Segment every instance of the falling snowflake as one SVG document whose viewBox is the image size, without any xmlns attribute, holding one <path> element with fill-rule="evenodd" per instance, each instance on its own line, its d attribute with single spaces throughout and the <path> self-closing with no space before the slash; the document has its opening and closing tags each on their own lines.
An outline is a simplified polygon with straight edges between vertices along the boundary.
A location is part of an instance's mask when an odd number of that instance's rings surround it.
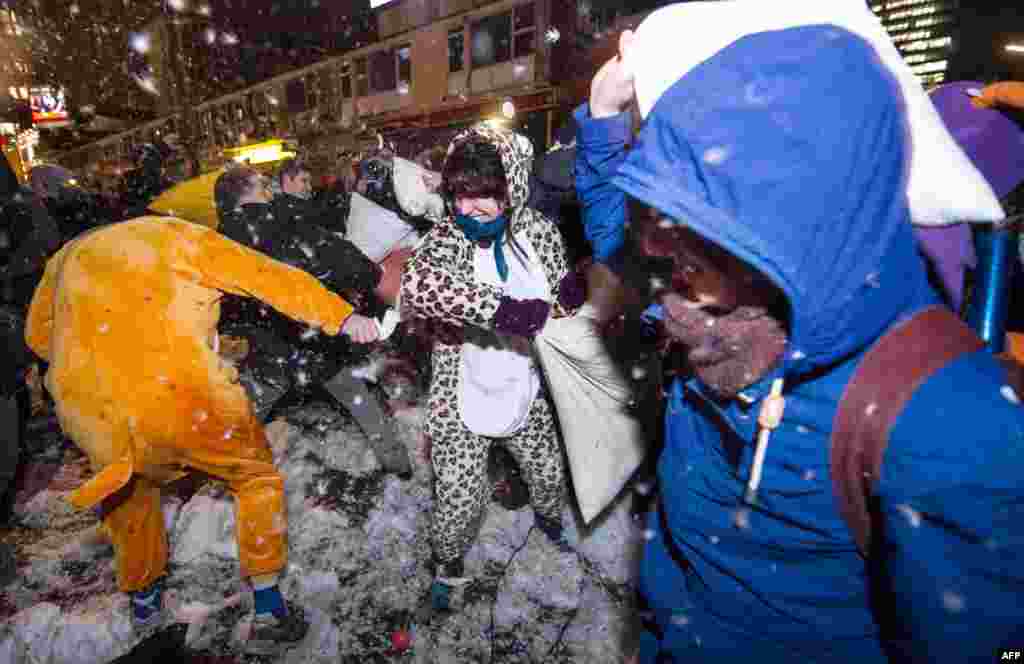
<svg viewBox="0 0 1024 664">
<path fill-rule="evenodd" d="M 741 508 L 736 510 L 733 516 L 733 522 L 735 527 L 741 530 L 746 530 L 750 528 L 750 510 L 746 508 Z"/>
<path fill-rule="evenodd" d="M 1020 405 L 1020 400 L 1015 390 L 1009 385 L 1003 385 L 1000 389 L 1001 395 L 1008 401 L 1016 405 Z"/>
<path fill-rule="evenodd" d="M 147 93 L 158 96 L 160 93 L 156 81 L 152 76 L 144 75 L 133 75 L 133 78 L 138 85 Z"/>
<path fill-rule="evenodd" d="M 671 621 L 675 625 L 679 627 L 686 627 L 690 622 L 690 618 L 686 615 L 680 614 L 672 617 Z"/>
<path fill-rule="evenodd" d="M 808 469 L 804 471 L 802 478 L 806 481 L 813 481 L 816 477 L 816 471 Z"/>
<path fill-rule="evenodd" d="M 642 366 L 634 366 L 632 370 L 632 378 L 637 381 L 642 380 L 646 377 L 648 373 L 646 368 Z"/>
<path fill-rule="evenodd" d="M 652 488 L 650 484 L 646 482 L 638 482 L 634 484 L 634 491 L 642 496 L 646 496 L 650 494 L 652 490 Z"/>
<path fill-rule="evenodd" d="M 943 605 L 946 610 L 951 613 L 958 613 L 964 610 L 965 606 L 965 601 L 962 595 L 950 590 L 946 590 L 942 595 Z"/>
<path fill-rule="evenodd" d="M 204 32 L 204 39 L 206 43 L 211 45 L 215 43 L 217 38 L 217 32 L 212 28 L 207 28 Z"/>
<path fill-rule="evenodd" d="M 356 395 L 353 399 L 353 405 L 358 406 L 362 405 L 363 401 L 363 397 L 359 395 Z"/>
<path fill-rule="evenodd" d="M 791 353 L 791 358 L 796 361 L 798 361 L 806 358 L 806 354 L 800 350 L 796 350 Z"/>
<path fill-rule="evenodd" d="M 239 40 L 235 34 L 228 32 L 221 34 L 221 42 L 223 45 L 232 46 L 238 44 Z"/>
<path fill-rule="evenodd" d="M 301 340 L 308 341 L 318 336 L 319 332 L 317 329 L 310 327 L 305 330 L 300 336 Z"/>
<path fill-rule="evenodd" d="M 917 510 L 906 504 L 901 504 L 896 506 L 896 509 L 905 517 L 912 528 L 917 528 L 921 526 L 922 520 L 921 514 Z"/>
<path fill-rule="evenodd" d="M 129 43 L 131 48 L 136 52 L 142 54 L 148 53 L 151 47 L 151 43 L 150 36 L 146 33 L 133 33 L 130 38 Z"/>
<path fill-rule="evenodd" d="M 871 272 L 866 277 L 865 281 L 869 287 L 878 289 L 881 285 L 880 280 L 880 275 L 876 272 Z"/>
<path fill-rule="evenodd" d="M 723 163 L 728 158 L 730 151 L 725 146 L 717 146 L 707 149 L 703 154 L 703 159 L 705 163 L 712 165 L 717 165 Z"/>
<path fill-rule="evenodd" d="M 298 371 L 296 374 L 296 379 L 297 383 L 301 386 L 306 386 L 310 383 L 310 379 L 309 374 L 305 371 Z"/>
<path fill-rule="evenodd" d="M 866 416 L 872 416 L 876 412 L 878 407 L 877 403 L 872 402 L 867 405 L 864 412 Z"/>
<path fill-rule="evenodd" d="M 223 437 L 224 441 L 232 438 L 234 434 L 234 431 L 231 427 L 224 432 Z"/>
<path fill-rule="evenodd" d="M 196 11 L 201 15 L 206 16 L 211 16 L 211 9 L 209 5 L 204 4 L 197 7 Z"/>
<path fill-rule="evenodd" d="M 203 422 L 207 420 L 209 416 L 205 410 L 198 410 L 194 412 L 194 416 L 199 422 Z"/>
<path fill-rule="evenodd" d="M 807 426 L 803 425 L 797 425 L 796 428 L 797 433 L 803 434 L 807 434 L 811 431 L 810 430 Z"/>
<path fill-rule="evenodd" d="M 720 537 L 716 535 L 712 535 L 708 537 L 708 539 L 711 544 L 716 545 L 720 542 Z"/>
<path fill-rule="evenodd" d="M 68 7 L 69 14 L 73 16 L 77 16 L 80 12 L 80 8 L 77 3 L 73 3 Z"/>
<path fill-rule="evenodd" d="M 656 292 L 662 290 L 666 287 L 664 280 L 658 277 L 652 277 L 649 281 L 649 285 L 651 290 Z"/>
<path fill-rule="evenodd" d="M 656 532 L 652 529 L 645 529 L 642 534 L 643 539 L 648 541 L 653 540 L 656 536 Z"/>
<path fill-rule="evenodd" d="M 109 324 L 105 323 L 103 323 L 98 326 L 98 332 L 102 334 L 106 334 L 109 330 L 110 328 Z"/>
<path fill-rule="evenodd" d="M 186 4 L 185 0 L 167 0 L 167 4 L 175 11 L 180 12 L 186 10 Z"/>
<path fill-rule="evenodd" d="M 298 247 L 303 253 L 307 258 L 312 259 L 315 255 L 314 251 L 308 244 L 304 243 L 299 243 Z"/>
</svg>

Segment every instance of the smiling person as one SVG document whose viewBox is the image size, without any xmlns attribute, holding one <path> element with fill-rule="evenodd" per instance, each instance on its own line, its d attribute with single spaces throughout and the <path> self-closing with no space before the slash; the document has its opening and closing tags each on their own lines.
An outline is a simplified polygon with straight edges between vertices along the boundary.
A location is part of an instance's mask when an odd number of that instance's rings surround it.
<svg viewBox="0 0 1024 664">
<path fill-rule="evenodd" d="M 664 449 L 658 461 L 659 502 L 651 513 L 639 587 L 647 606 L 638 662 L 663 662 L 717 662 L 744 656 L 758 662 L 983 662 L 1024 633 L 1019 601 L 1024 579 L 1019 561 L 1024 513 L 1024 415 L 1003 367 L 960 322 L 938 305 L 911 232 L 905 183 L 909 151 L 904 106 L 897 83 L 866 41 L 834 25 L 811 25 L 741 35 L 692 59 L 694 66 L 671 75 L 653 62 L 663 50 L 652 46 L 646 66 L 633 59 L 645 27 L 622 34 L 619 57 L 607 62 L 593 80 L 589 104 L 578 109 L 578 181 L 589 237 L 606 240 L 608 256 L 621 248 L 627 209 L 648 208 L 631 218 L 641 252 L 671 262 L 671 276 L 653 285 L 664 311 L 664 332 L 685 354 L 692 373 L 675 379 L 668 393 Z M 844 463 L 842 437 L 858 429 L 879 429 L 878 448 L 855 449 L 873 468 Z M 693 28 L 676 5 L 648 16 L 677 40 Z M 908 388 L 901 408 L 892 409 L 896 389 L 851 411 L 846 400 L 879 388 Z M 638 90 L 659 89 L 651 98 L 636 100 L 645 122 L 633 141 L 628 108 Z M 882 367 L 874 360 L 882 345 L 896 349 Z M 918 382 L 896 383 L 896 374 L 916 376 Z M 946 352 L 961 341 L 970 351 Z"/>
<path fill-rule="evenodd" d="M 436 480 L 432 540 L 437 571 L 430 595 L 435 610 L 457 609 L 454 589 L 466 586 L 462 558 L 471 544 L 473 526 L 491 493 L 486 470 L 489 447 L 496 442 L 509 450 L 518 463 L 527 485 L 538 528 L 562 550 L 567 546 L 562 533 L 563 461 L 552 410 L 541 386 L 541 376 L 532 351 L 533 339 L 550 317 L 568 315 L 582 304 L 583 295 L 576 273 L 570 272 L 563 241 L 554 223 L 526 205 L 533 148 L 527 138 L 511 131 L 479 125 L 454 138 L 442 171 L 442 189 L 448 201 L 449 215 L 430 230 L 415 250 L 401 278 L 401 307 L 410 316 L 431 320 L 439 331 L 432 354 L 432 375 L 426 424 Z"/>
</svg>

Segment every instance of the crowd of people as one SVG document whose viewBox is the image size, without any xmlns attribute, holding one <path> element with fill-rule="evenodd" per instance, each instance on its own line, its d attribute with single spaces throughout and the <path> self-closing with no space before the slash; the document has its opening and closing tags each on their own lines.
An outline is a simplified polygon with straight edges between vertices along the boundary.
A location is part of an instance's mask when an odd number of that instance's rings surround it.
<svg viewBox="0 0 1024 664">
<path fill-rule="evenodd" d="M 493 492 L 486 469 L 494 446 L 507 450 L 522 477 L 537 528 L 560 553 L 573 550 L 561 522 L 569 485 L 562 436 L 573 408 L 553 403 L 537 346 L 558 322 L 591 315 L 609 342 L 655 348 L 663 355 L 653 388 L 659 425 L 643 424 L 648 464 L 656 465 L 656 495 L 645 517 L 645 550 L 638 580 L 642 627 L 635 662 L 714 662 L 739 653 L 764 661 L 979 662 L 1024 642 L 1020 521 L 1024 516 L 1023 415 L 1014 377 L 949 307 L 962 296 L 915 234 L 907 194 L 909 154 L 906 108 L 893 74 L 863 38 L 836 26 L 806 25 L 743 35 L 682 68 L 632 65 L 642 32 L 621 34 L 618 55 L 602 66 L 558 147 L 536 158 L 529 138 L 493 123 L 474 125 L 421 157 L 423 195 L 439 201 L 410 213 L 394 180 L 396 157 L 386 150 L 360 162 L 350 178 L 314 196 L 309 168 L 290 160 L 270 175 L 243 164 L 225 170 L 216 181 L 217 230 L 146 212 L 160 188 L 160 149 L 144 153 L 117 218 L 75 188 L 67 171 L 37 168 L 29 191 L 3 172 L 5 328 L 10 351 L 3 384 L 1 491 L 16 468 L 19 388 L 32 361 L 47 363 L 46 384 L 64 433 L 89 455 L 97 475 L 71 496 L 76 507 L 97 510 L 115 546 L 119 588 L 128 593 L 138 629 L 161 620 L 160 578 L 166 573 L 167 544 L 159 509 L 160 485 L 194 470 L 224 480 L 237 496 L 239 558 L 254 590 L 256 618 L 249 648 L 265 653 L 302 638 L 307 627 L 301 608 L 285 600 L 277 586 L 287 559 L 283 480 L 274 465 L 263 427 L 283 398 L 312 386 L 324 389 L 362 428 L 384 470 L 408 479 L 412 463 L 379 401 L 350 369 L 382 335 L 388 312 L 429 337 L 427 417 L 435 496 L 431 529 L 433 583 L 423 605 L 427 611 L 459 611 L 476 524 Z M 347 231 L 353 197 L 363 197 L 409 223 L 418 240 L 373 257 Z M 960 113 L 1000 113 L 1014 103 L 1005 86 L 958 97 Z M 579 339 L 580 371 L 599 375 L 610 361 Z M 249 350 L 234 361 L 218 352 L 229 343 Z M 576 202 L 579 218 L 559 217 L 567 200 Z M 645 395 L 619 397 L 623 412 Z M 985 161 L 971 153 L 976 168 L 991 180 Z"/>
</svg>

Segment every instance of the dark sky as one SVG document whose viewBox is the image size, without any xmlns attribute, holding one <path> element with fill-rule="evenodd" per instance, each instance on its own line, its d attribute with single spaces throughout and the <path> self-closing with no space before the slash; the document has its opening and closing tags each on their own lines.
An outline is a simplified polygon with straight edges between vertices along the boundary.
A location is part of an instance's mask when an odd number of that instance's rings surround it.
<svg viewBox="0 0 1024 664">
<path fill-rule="evenodd" d="M 986 0 L 976 3 L 982 7 L 961 9 L 960 24 L 959 54 L 951 73 L 953 80 L 974 79 L 1007 79 L 1024 80 L 1024 53 L 1007 53 L 1004 46 L 1009 43 L 1024 43 L 1024 8 L 1019 0 Z"/>
</svg>

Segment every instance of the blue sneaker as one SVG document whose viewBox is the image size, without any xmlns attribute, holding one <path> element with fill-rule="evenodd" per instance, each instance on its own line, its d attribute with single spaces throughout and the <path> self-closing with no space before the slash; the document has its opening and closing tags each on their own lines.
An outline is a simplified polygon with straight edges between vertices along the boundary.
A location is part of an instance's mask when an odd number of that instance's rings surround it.
<svg viewBox="0 0 1024 664">
<path fill-rule="evenodd" d="M 136 632 L 140 631 L 160 623 L 162 619 L 162 589 L 159 583 L 155 582 L 148 589 L 130 592 L 130 600 L 132 623 Z"/>
</svg>

